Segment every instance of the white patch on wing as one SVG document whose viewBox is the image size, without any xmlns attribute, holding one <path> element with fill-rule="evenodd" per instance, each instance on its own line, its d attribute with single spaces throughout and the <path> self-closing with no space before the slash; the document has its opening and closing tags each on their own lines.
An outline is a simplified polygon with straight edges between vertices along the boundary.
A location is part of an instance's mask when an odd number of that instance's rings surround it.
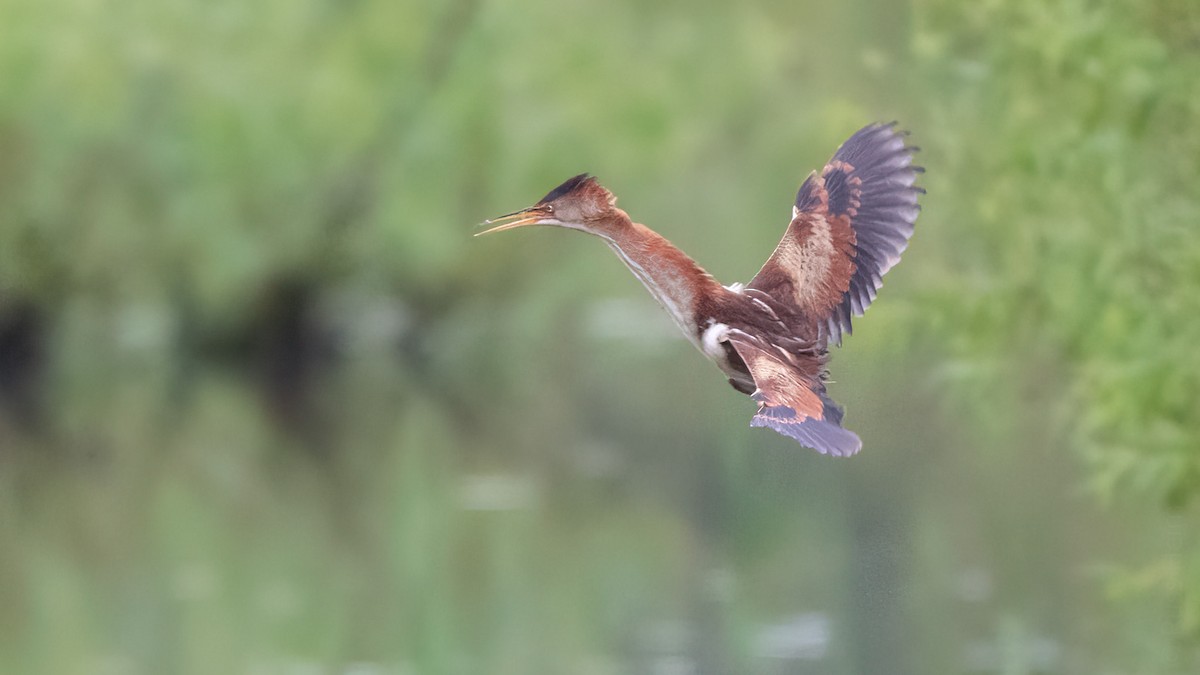
<svg viewBox="0 0 1200 675">
<path fill-rule="evenodd" d="M 737 331 L 725 324 L 716 322 L 710 319 L 707 327 L 701 335 L 699 347 L 702 352 L 711 359 L 726 376 L 741 390 L 757 388 L 755 381 L 742 370 L 733 367 L 727 347 L 729 333 Z"/>
<path fill-rule="evenodd" d="M 719 364 L 723 364 L 726 360 L 726 353 L 724 348 L 721 343 L 725 341 L 727 335 L 730 330 L 728 324 L 712 322 L 704 331 L 701 338 L 701 351 Z"/>
<path fill-rule="evenodd" d="M 724 287 L 728 290 L 734 293 L 742 293 L 745 287 L 745 284 L 740 282 L 734 282 Z"/>
</svg>

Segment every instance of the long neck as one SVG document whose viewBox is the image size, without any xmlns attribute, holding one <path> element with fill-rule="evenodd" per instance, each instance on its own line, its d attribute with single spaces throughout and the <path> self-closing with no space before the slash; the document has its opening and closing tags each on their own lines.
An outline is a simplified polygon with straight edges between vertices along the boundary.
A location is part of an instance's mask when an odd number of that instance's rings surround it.
<svg viewBox="0 0 1200 675">
<path fill-rule="evenodd" d="M 619 212 L 616 223 L 600 235 L 663 307 L 690 340 L 696 341 L 695 308 L 698 294 L 719 291 L 721 285 L 693 260 L 662 236 L 645 226 L 630 220 L 623 212 Z"/>
</svg>

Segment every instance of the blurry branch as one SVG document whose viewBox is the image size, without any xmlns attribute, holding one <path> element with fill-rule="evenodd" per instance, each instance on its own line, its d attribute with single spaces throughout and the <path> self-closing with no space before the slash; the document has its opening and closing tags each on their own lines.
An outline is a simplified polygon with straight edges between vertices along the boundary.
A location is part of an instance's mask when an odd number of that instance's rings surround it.
<svg viewBox="0 0 1200 675">
<path fill-rule="evenodd" d="M 41 423 L 42 413 L 37 387 L 45 365 L 44 358 L 46 332 L 47 328 L 44 313 L 37 305 L 27 300 L 8 302 L 0 295 L 0 411 L 7 409 L 19 424 L 30 427 L 36 427 Z"/>
<path fill-rule="evenodd" d="M 381 165 L 389 153 L 401 151 L 405 137 L 426 104 L 445 83 L 450 73 L 455 57 L 459 52 L 480 7 L 480 0 L 456 0 L 446 12 L 439 27 L 429 37 L 423 61 L 424 78 L 414 86 L 406 87 L 402 84 L 395 89 L 389 113 L 378 128 L 373 139 L 356 158 L 336 174 L 327 188 L 325 198 L 324 230 L 332 242 L 352 223 L 364 221 L 374 206 L 378 189 L 377 183 Z"/>
<path fill-rule="evenodd" d="M 458 0 L 451 7 L 440 28 L 429 42 L 425 60 L 426 66 L 426 80 L 430 89 L 436 89 L 444 82 L 453 60 L 479 9 L 480 0 Z"/>
<path fill-rule="evenodd" d="M 460 53 L 480 8 L 480 0 L 455 0 L 445 11 L 439 24 L 428 36 L 420 70 L 423 76 L 415 82 L 400 82 L 394 89 L 388 109 L 372 138 L 358 154 L 336 171 L 325 188 L 322 204 L 321 228 L 328 242 L 348 241 L 343 235 L 353 225 L 367 223 L 378 202 L 382 169 L 386 162 L 399 160 L 403 165 L 406 145 L 412 130 L 430 102 L 449 81 L 456 58 Z M 423 334 L 411 333 L 401 341 L 399 352 L 403 362 L 411 374 L 423 383 L 426 394 L 443 400 L 447 409 L 459 410 L 459 425 L 464 428 L 474 428 L 477 424 L 461 394 L 428 370 Z M 300 391 L 307 371 L 293 367 L 311 354 L 303 351 L 274 359 L 270 380 L 281 385 L 280 391 Z M 439 318 L 428 314 L 447 312 L 462 295 L 449 288 L 428 289 L 435 297 L 413 298 L 409 310 L 424 314 L 418 323 L 431 326 Z M 309 414 L 306 401 L 284 396 L 279 397 L 290 418 Z M 320 341 L 320 336 L 309 340 L 303 336 L 310 325 L 293 322 L 292 327 L 306 329 L 294 334 L 274 335 L 279 343 Z M 291 307 L 292 313 L 309 314 L 319 294 L 313 292 L 300 299 L 308 306 Z M 319 262 L 329 263 L 329 252 L 318 247 L 311 252 Z M 303 279 L 284 279 L 283 284 L 303 283 Z"/>
</svg>

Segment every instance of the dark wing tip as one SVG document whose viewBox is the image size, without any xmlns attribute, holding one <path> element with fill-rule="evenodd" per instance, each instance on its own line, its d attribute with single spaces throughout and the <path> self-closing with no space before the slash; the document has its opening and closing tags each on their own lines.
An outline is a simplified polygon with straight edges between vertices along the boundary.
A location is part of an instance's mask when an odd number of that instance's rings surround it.
<svg viewBox="0 0 1200 675">
<path fill-rule="evenodd" d="M 926 170 L 912 161 L 919 148 L 905 140 L 909 132 L 895 128 L 893 123 L 868 125 L 851 136 L 838 150 L 826 170 L 826 174 L 844 171 L 847 164 L 852 167 L 851 172 L 858 181 L 851 197 L 829 194 L 828 203 L 831 209 L 853 203 L 852 226 L 855 232 L 855 270 L 839 311 L 835 311 L 827 327 L 827 334 L 831 341 L 840 343 L 842 334 L 851 332 L 851 315 L 860 316 L 873 301 L 882 283 L 882 278 L 900 259 L 914 230 L 914 223 L 922 208 L 917 199 L 927 191 L 914 183 Z M 846 190 L 850 180 L 832 181 L 828 175 L 825 183 L 831 187 Z"/>
<path fill-rule="evenodd" d="M 793 220 L 776 251 L 749 284 L 749 288 L 761 290 L 784 302 L 810 303 L 804 310 L 820 323 L 822 339 L 841 344 L 842 333 L 850 334 L 852 316 L 861 316 L 875 299 L 884 275 L 899 261 L 913 233 L 915 222 L 921 210 L 918 198 L 927 191 L 915 183 L 925 170 L 913 161 L 918 148 L 907 141 L 908 131 L 897 127 L 898 121 L 866 125 L 844 141 L 821 172 L 810 174 L 797 191 L 794 206 L 795 214 L 809 214 L 805 219 Z M 809 223 L 822 218 L 844 230 L 846 222 L 852 230 L 850 264 L 831 267 L 829 283 L 819 288 L 832 289 L 818 298 L 797 299 L 798 278 L 793 261 L 779 253 L 797 249 L 811 234 Z"/>
<path fill-rule="evenodd" d="M 593 178 L 590 174 L 585 172 L 572 177 L 568 179 L 545 195 L 537 204 L 544 204 L 553 201 L 579 188 Z"/>
</svg>

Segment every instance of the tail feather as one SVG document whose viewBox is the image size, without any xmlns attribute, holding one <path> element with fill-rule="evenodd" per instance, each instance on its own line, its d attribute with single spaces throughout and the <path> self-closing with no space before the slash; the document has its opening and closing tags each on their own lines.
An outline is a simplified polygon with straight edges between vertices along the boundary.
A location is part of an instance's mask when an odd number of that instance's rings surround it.
<svg viewBox="0 0 1200 675">
<path fill-rule="evenodd" d="M 861 450 L 862 444 L 861 439 L 853 432 L 841 427 L 844 411 L 822 391 L 819 393 L 823 407 L 823 413 L 821 418 L 799 416 L 792 408 L 784 406 L 765 406 L 759 410 L 751 420 L 751 426 L 769 428 L 823 454 L 846 457 L 854 455 Z"/>
</svg>

